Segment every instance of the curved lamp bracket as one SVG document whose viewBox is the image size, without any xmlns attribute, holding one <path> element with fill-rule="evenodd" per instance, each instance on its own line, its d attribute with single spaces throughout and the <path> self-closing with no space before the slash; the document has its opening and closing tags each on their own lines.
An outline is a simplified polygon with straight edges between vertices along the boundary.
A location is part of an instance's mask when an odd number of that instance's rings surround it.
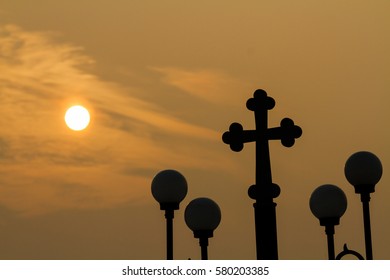
<svg viewBox="0 0 390 280">
<path fill-rule="evenodd" d="M 349 250 L 346 244 L 344 244 L 343 251 L 336 256 L 336 260 L 341 260 L 344 256 L 348 255 L 352 255 L 356 257 L 356 258 L 360 260 L 364 260 L 364 257 L 359 253 L 353 250 Z"/>
</svg>

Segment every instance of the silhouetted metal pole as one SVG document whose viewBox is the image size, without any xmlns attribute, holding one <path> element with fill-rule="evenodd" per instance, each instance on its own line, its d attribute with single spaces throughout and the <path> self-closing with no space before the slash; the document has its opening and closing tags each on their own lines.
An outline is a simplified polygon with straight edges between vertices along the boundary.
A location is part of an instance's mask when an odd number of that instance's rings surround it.
<svg viewBox="0 0 390 280">
<path fill-rule="evenodd" d="M 208 237 L 202 237 L 199 239 L 199 243 L 201 248 L 201 259 L 204 260 L 208 260 L 208 245 L 209 245 L 208 241 Z"/>
<path fill-rule="evenodd" d="M 335 230 L 334 225 L 326 225 L 325 227 L 325 231 L 327 236 L 328 252 L 328 259 L 331 260 L 335 260 L 335 253 L 334 238 Z"/>
<path fill-rule="evenodd" d="M 255 200 L 254 206 L 255 214 L 255 223 L 256 245 L 257 259 L 278 259 L 277 235 L 276 214 L 276 203 L 272 200 L 280 195 L 280 187 L 272 182 L 272 178 L 270 162 L 269 146 L 268 141 L 279 139 L 285 147 L 290 147 L 295 143 L 295 138 L 299 138 L 302 133 L 301 128 L 295 125 L 291 119 L 286 118 L 281 121 L 281 126 L 274 128 L 268 128 L 268 110 L 271 110 L 275 105 L 274 99 L 268 96 L 264 90 L 256 90 L 253 97 L 248 100 L 246 105 L 249 110 L 254 111 L 255 117 L 256 129 L 244 131 L 242 125 L 238 123 L 231 124 L 228 131 L 224 133 L 222 138 L 225 144 L 229 144 L 231 149 L 236 152 L 241 151 L 247 142 L 256 142 L 256 184 L 250 187 L 248 191 L 249 197 Z"/>
<path fill-rule="evenodd" d="M 172 209 L 167 209 L 166 211 L 165 209 L 166 227 L 166 233 L 167 255 L 167 260 L 173 260 L 173 226 L 174 210 Z"/>
<path fill-rule="evenodd" d="M 361 195 L 361 199 L 363 208 L 363 212 L 364 230 L 365 239 L 366 259 L 369 260 L 373 260 L 373 254 L 372 243 L 371 232 L 370 211 L 369 207 L 370 195 L 369 193 L 362 193 Z"/>
</svg>

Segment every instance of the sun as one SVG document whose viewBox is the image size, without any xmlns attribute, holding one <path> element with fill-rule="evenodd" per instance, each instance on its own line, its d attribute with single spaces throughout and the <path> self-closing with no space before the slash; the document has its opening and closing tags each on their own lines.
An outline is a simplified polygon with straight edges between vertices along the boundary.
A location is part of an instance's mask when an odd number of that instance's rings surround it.
<svg viewBox="0 0 390 280">
<path fill-rule="evenodd" d="M 65 116 L 65 122 L 67 126 L 71 129 L 75 131 L 79 131 L 83 130 L 89 125 L 90 119 L 90 115 L 88 111 L 85 107 L 78 105 L 76 105 L 71 107 L 66 111 Z"/>
</svg>

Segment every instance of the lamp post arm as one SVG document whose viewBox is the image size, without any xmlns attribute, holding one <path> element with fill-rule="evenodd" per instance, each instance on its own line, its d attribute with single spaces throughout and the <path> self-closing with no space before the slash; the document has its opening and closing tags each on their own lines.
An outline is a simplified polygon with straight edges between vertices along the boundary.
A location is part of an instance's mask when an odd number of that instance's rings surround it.
<svg viewBox="0 0 390 280">
<path fill-rule="evenodd" d="M 346 255 L 352 255 L 356 257 L 360 260 L 364 260 L 364 257 L 359 253 L 353 250 L 348 249 L 347 244 L 344 244 L 343 251 L 339 253 L 336 257 L 336 260 L 340 260 Z"/>
</svg>

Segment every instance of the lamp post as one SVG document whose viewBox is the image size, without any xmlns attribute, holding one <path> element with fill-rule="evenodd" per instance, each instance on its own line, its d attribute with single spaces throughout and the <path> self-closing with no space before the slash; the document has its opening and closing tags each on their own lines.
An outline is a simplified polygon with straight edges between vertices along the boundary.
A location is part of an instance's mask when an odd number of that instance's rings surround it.
<svg viewBox="0 0 390 280">
<path fill-rule="evenodd" d="M 199 242 L 201 249 L 201 260 L 208 260 L 208 253 L 207 249 L 208 245 L 208 239 L 213 237 L 213 232 L 218 226 L 221 220 L 221 212 L 219 206 L 212 200 L 208 198 L 198 198 L 191 201 L 188 205 L 185 210 L 185 221 L 187 225 L 193 232 L 195 238 L 199 238 Z"/>
<path fill-rule="evenodd" d="M 335 260 L 334 236 L 335 230 L 335 225 L 339 225 L 340 219 L 345 212 L 347 208 L 347 200 L 345 195 L 343 191 L 338 187 L 333 185 L 328 184 L 318 187 L 312 194 L 310 200 L 310 208 L 312 212 L 320 221 L 320 225 L 325 227 L 325 232 L 327 236 L 328 246 L 328 256 L 329 260 Z"/>
<path fill-rule="evenodd" d="M 177 171 L 173 170 L 165 170 L 158 173 L 154 178 L 151 185 L 151 189 L 153 197 L 159 202 L 161 210 L 165 210 L 166 226 L 167 259 L 168 260 L 173 260 L 173 226 L 174 210 L 178 210 L 180 202 L 184 199 L 187 193 L 187 183 L 185 178 L 182 174 Z"/>
<path fill-rule="evenodd" d="M 178 210 L 180 202 L 185 198 L 188 188 L 185 177 L 177 171 L 173 170 L 164 170 L 157 174 L 152 181 L 151 188 L 153 197 L 159 202 L 161 211 L 165 209 L 167 246 L 167 260 L 173 260 L 173 226 L 174 210 Z M 207 251 L 208 243 L 208 238 L 213 237 L 213 233 L 219 224 L 221 219 L 221 212 L 219 206 L 211 199 L 202 197 L 191 201 L 186 208 L 185 213 L 185 221 L 187 225 L 193 232 L 195 238 L 199 238 L 199 241 L 201 249 L 201 256 L 202 260 L 208 260 L 208 255 Z"/>
<path fill-rule="evenodd" d="M 382 175 L 382 166 L 378 157 L 371 153 L 366 151 L 362 151 L 354 154 L 347 160 L 344 171 L 348 182 L 353 185 L 355 189 L 355 193 L 360 194 L 363 210 L 364 230 L 365 238 L 366 260 L 373 260 L 372 243 L 371 233 L 370 212 L 369 204 L 370 198 L 370 193 L 375 192 L 375 186 L 379 181 Z"/>
<path fill-rule="evenodd" d="M 380 180 L 382 173 L 382 166 L 380 161 L 374 154 L 364 151 L 353 154 L 347 161 L 344 170 L 346 178 L 355 188 L 355 193 L 360 194 L 363 207 L 364 233 L 365 237 L 366 260 L 373 260 L 372 245 L 369 204 L 370 198 L 370 193 L 375 192 L 375 186 Z M 335 257 L 333 234 L 334 236 L 334 226 L 339 224 L 340 218 L 344 213 L 347 207 L 347 201 L 344 192 L 339 188 L 333 185 L 324 185 L 319 187 L 312 193 L 309 204 L 312 212 L 320 221 L 320 225 L 325 226 L 325 230 L 328 238 L 328 251 L 329 259 L 340 259 L 347 254 L 351 254 L 362 260 L 363 258 L 357 251 L 350 250 L 344 244 L 344 250 Z"/>
</svg>

